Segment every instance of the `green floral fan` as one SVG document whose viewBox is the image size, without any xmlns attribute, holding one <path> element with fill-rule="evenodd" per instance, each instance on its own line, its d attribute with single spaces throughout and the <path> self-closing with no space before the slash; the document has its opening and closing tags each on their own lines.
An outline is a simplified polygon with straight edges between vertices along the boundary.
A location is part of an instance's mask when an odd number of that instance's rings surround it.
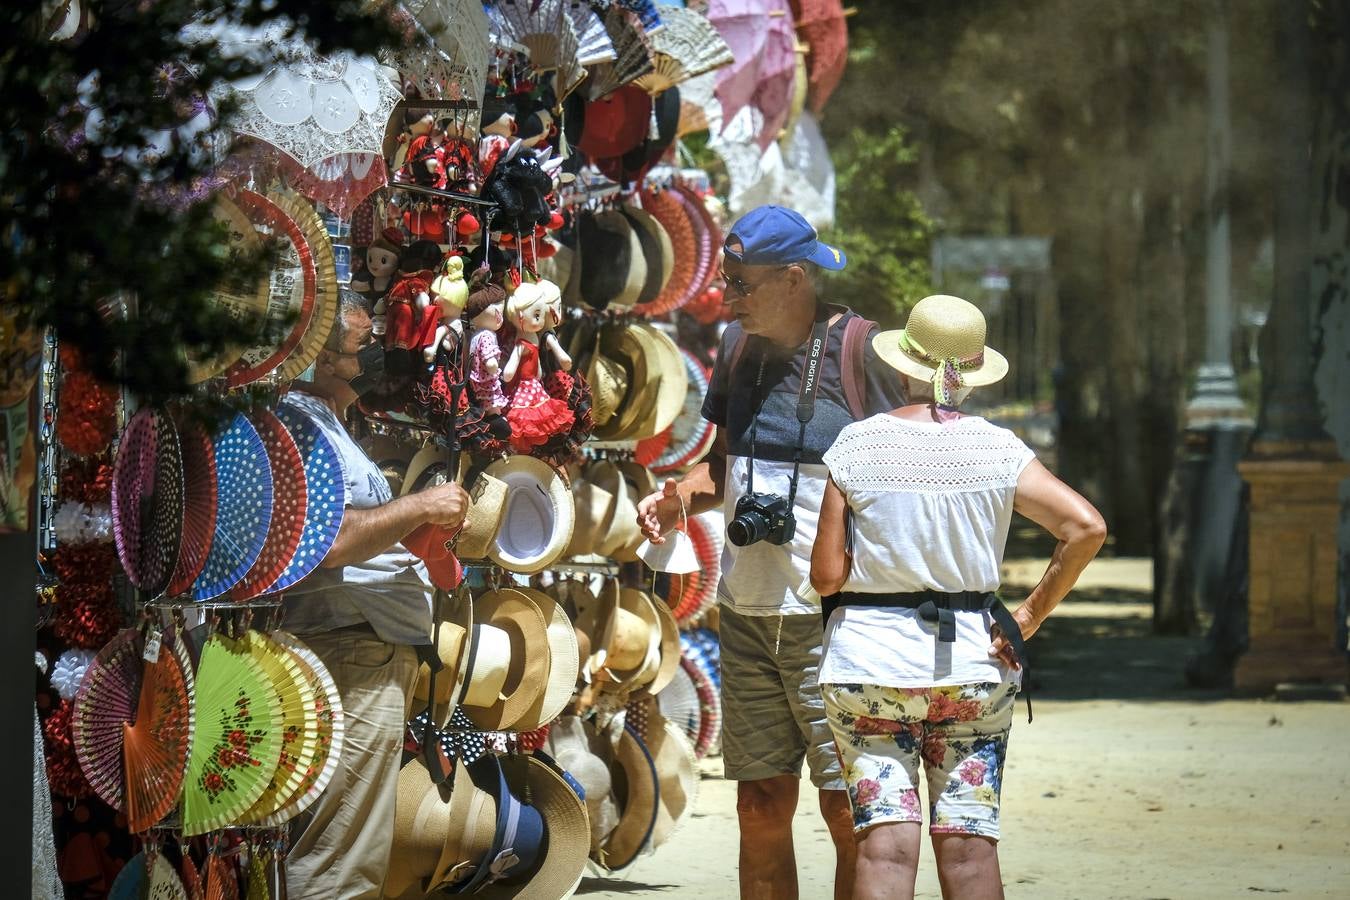
<svg viewBox="0 0 1350 900">
<path fill-rule="evenodd" d="M 197 672 L 194 733 L 183 795 L 182 833 L 191 836 L 216 830 L 235 822 L 257 802 L 271 781 L 279 763 L 283 744 L 282 713 L 275 684 L 244 642 L 214 634 L 204 643 Z"/>
</svg>

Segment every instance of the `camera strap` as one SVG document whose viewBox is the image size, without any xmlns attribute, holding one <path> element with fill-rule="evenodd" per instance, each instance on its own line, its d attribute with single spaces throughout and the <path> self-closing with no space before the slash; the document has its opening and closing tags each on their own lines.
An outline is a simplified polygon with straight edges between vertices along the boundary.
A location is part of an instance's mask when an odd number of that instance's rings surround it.
<svg viewBox="0 0 1350 900">
<path fill-rule="evenodd" d="M 829 311 L 823 309 L 813 328 L 807 358 L 803 367 L 796 411 L 796 417 L 799 423 L 799 435 L 794 449 L 793 472 L 788 495 L 789 506 L 794 506 L 806 428 L 814 415 L 815 399 L 822 371 L 829 326 Z M 747 464 L 747 494 L 754 494 L 754 467 L 758 413 L 757 408 L 751 423 L 750 438 L 750 457 Z M 766 356 L 761 352 L 755 387 L 755 400 L 760 403 Z"/>
</svg>

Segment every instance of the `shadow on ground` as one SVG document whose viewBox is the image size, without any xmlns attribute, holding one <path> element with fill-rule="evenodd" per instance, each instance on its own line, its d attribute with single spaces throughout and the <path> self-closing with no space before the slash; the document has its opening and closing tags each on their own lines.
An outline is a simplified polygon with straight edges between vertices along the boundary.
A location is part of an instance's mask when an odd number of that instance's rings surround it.
<svg viewBox="0 0 1350 900">
<path fill-rule="evenodd" d="M 1131 700 L 1218 700 L 1232 696 L 1230 691 L 1193 689 L 1184 682 L 1183 668 L 1187 659 L 1199 646 L 1199 638 L 1157 635 L 1152 630 L 1150 596 L 1147 592 L 1106 589 L 1076 591 L 1044 624 L 1030 643 L 1033 703 L 1036 699 L 1071 700 L 1108 699 Z M 1025 591 L 1003 591 L 1004 598 L 1010 605 L 1025 598 Z"/>
<path fill-rule="evenodd" d="M 680 890 L 682 886 L 674 884 L 653 884 L 635 881 L 627 881 L 609 878 L 593 877 L 584 877 L 574 896 L 582 896 L 599 893 L 632 894 L 662 893 Z"/>
</svg>

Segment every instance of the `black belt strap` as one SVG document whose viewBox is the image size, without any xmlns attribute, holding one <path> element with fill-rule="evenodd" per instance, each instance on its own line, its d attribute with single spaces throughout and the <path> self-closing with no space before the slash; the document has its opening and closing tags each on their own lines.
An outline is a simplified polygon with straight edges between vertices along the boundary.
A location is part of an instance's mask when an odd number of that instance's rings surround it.
<svg viewBox="0 0 1350 900">
<path fill-rule="evenodd" d="M 1032 722 L 1031 689 L 1027 652 L 1020 628 L 1009 610 L 995 593 L 972 591 L 949 593 L 934 591 L 899 593 L 878 593 L 840 592 L 821 599 L 823 621 L 827 624 L 833 611 L 842 606 L 915 609 L 922 620 L 938 625 L 938 640 L 949 643 L 955 640 L 955 611 L 979 612 L 987 610 L 1013 650 L 1022 672 L 1022 688 L 1027 702 L 1028 722 Z"/>
</svg>

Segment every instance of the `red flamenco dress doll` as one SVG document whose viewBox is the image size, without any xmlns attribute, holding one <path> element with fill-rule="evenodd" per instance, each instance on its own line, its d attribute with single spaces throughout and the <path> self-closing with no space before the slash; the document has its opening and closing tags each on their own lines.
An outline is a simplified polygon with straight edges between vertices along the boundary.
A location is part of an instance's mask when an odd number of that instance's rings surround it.
<svg viewBox="0 0 1350 900">
<path fill-rule="evenodd" d="M 517 330 L 516 343 L 503 370 L 503 379 L 509 404 L 505 415 L 511 427 L 511 445 L 516 452 L 527 453 L 548 443 L 553 437 L 568 432 L 574 424 L 574 413 L 565 401 L 551 396 L 540 379 L 540 334 L 551 326 L 550 298 L 540 285 L 524 282 L 507 301 L 507 315 Z M 561 367 L 570 368 L 571 360 L 562 355 L 557 359 Z M 546 345 L 557 355 L 556 343 L 550 342 Z"/>
</svg>

